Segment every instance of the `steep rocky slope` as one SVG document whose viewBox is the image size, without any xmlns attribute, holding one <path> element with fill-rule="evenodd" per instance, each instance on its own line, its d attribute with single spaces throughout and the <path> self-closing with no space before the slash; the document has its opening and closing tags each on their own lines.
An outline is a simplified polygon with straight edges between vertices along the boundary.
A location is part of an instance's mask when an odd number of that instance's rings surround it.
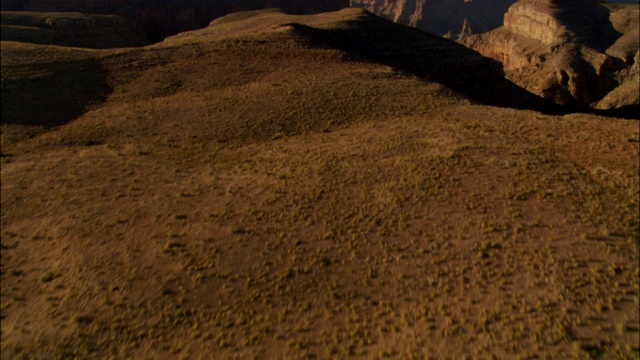
<svg viewBox="0 0 640 360">
<path fill-rule="evenodd" d="M 503 63 L 510 79 L 533 92 L 561 104 L 584 107 L 619 108 L 637 109 L 638 101 L 637 83 L 638 79 L 638 5 L 605 4 L 595 1 L 521 0 L 511 6 L 504 18 L 504 26 L 488 33 L 462 37 L 459 42 Z"/>
<path fill-rule="evenodd" d="M 502 19 L 509 6 L 517 0 L 477 0 L 473 1 L 463 0 L 406 0 L 402 1 L 388 0 L 350 0 L 351 6 L 363 8 L 373 13 L 402 24 L 419 28 L 438 35 L 450 37 L 456 39 L 458 35 L 466 29 L 476 33 L 492 30 L 502 25 Z"/>
<path fill-rule="evenodd" d="M 510 5 L 514 4 L 517 0 L 350 0 L 351 6 L 365 9 L 373 13 L 398 23 L 419 28 L 436 34 L 454 39 L 465 33 L 472 33 L 476 34 L 489 31 L 500 27 L 503 23 L 503 17 Z M 626 1 L 622 0 L 613 0 L 609 3 L 619 3 L 638 4 L 637 0 Z"/>
</svg>

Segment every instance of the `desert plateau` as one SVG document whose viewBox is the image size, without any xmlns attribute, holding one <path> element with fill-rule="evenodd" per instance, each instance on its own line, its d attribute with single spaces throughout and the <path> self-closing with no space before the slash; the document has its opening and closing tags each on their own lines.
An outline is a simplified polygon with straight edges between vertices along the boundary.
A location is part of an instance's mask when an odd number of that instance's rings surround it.
<svg viewBox="0 0 640 360">
<path fill-rule="evenodd" d="M 638 4 L 551 0 L 487 1 L 396 1 L 218 1 L 162 1 L 63 1 L 3 0 L 1 55 L 1 294 L 1 358 L 10 359 L 639 359 L 640 134 L 638 108 Z M 444 34 L 462 21 L 467 31 Z M 440 32 L 428 28 L 437 13 Z M 462 20 L 463 9 L 476 17 Z"/>
</svg>

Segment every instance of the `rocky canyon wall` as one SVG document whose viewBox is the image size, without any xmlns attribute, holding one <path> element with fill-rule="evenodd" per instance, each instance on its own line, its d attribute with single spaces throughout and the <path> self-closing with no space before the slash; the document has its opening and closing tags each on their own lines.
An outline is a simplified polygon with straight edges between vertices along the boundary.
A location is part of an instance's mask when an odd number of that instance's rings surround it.
<svg viewBox="0 0 640 360">
<path fill-rule="evenodd" d="M 509 32 L 537 40 L 548 46 L 556 41 L 561 34 L 561 30 L 562 26 L 557 19 L 557 6 L 551 2 L 539 1 L 521 1 L 511 6 L 504 17 L 504 26 Z"/>
<path fill-rule="evenodd" d="M 638 5 L 605 4 L 595 0 L 521 0 L 511 6 L 505 15 L 503 26 L 487 33 L 465 36 L 459 39 L 461 43 L 503 63 L 507 75 L 512 81 L 533 92 L 563 105 L 603 108 L 638 106 L 637 76 L 638 40 Z"/>
<path fill-rule="evenodd" d="M 502 25 L 504 15 L 508 8 L 517 0 L 351 0 L 351 6 L 363 8 L 373 13 L 399 23 L 419 28 L 438 35 L 450 37 L 456 39 L 466 25 L 467 30 L 476 33 L 489 31 Z"/>
</svg>

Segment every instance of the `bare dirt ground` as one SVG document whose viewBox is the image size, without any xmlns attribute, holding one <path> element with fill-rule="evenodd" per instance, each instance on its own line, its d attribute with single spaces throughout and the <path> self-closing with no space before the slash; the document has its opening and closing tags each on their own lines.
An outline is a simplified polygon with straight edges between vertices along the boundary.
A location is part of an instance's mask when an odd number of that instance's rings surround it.
<svg viewBox="0 0 640 360">
<path fill-rule="evenodd" d="M 88 50 L 2 42 L 1 293 L 2 359 L 101 358 L 121 359 L 360 358 L 638 358 L 639 322 L 638 208 L 639 200 L 639 122 L 582 114 L 558 115 L 481 105 L 467 96 L 410 73 L 307 40 L 286 23 L 295 22 L 326 29 L 361 25 L 361 11 L 347 10 L 338 13 L 296 18 L 269 11 L 233 16 L 201 31 L 184 34 L 150 47 L 124 50 Z"/>
</svg>

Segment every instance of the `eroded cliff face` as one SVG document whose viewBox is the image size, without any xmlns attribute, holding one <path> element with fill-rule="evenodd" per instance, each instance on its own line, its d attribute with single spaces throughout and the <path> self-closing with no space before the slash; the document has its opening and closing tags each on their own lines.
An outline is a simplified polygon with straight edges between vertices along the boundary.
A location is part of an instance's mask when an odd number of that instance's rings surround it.
<svg viewBox="0 0 640 360">
<path fill-rule="evenodd" d="M 232 12 L 252 10 L 274 7 L 283 9 L 287 12 L 299 14 L 307 14 L 338 10 L 349 6 L 349 0 L 309 0 L 305 1 L 291 0 L 211 0 L 207 1 L 199 0 L 3 0 L 0 7 L 4 11 L 60 12 L 77 12 L 81 13 L 118 15 L 126 19 L 129 27 L 132 32 L 146 37 L 152 42 L 161 40 L 168 36 L 184 31 L 205 27 L 212 20 Z"/>
<path fill-rule="evenodd" d="M 502 25 L 503 16 L 507 10 L 516 0 L 350 0 L 351 6 L 363 8 L 373 13 L 398 23 L 415 27 L 431 32 L 438 35 L 450 37 L 455 39 L 461 33 L 470 32 L 477 33 L 489 31 Z"/>
<path fill-rule="evenodd" d="M 638 5 L 603 4 L 595 0 L 521 0 L 511 6 L 504 17 L 504 26 L 487 33 L 467 36 L 458 39 L 461 43 L 503 63 L 507 76 L 513 81 L 531 91 L 560 104 L 583 107 L 616 108 L 638 105 L 637 78 L 638 27 Z M 636 92 L 628 91 L 633 87 L 634 75 Z"/>
<path fill-rule="evenodd" d="M 350 3 L 351 6 L 356 7 L 363 8 L 375 14 L 386 18 L 395 22 L 410 26 L 422 28 L 426 26 L 426 22 L 424 22 L 424 7 L 426 0 L 352 0 Z"/>
<path fill-rule="evenodd" d="M 555 42 L 562 33 L 562 26 L 557 19 L 558 7 L 551 2 L 538 0 L 532 1 L 523 1 L 513 4 L 504 17 L 504 27 L 512 33 L 522 35 L 539 41 L 546 45 L 550 45 Z"/>
</svg>

